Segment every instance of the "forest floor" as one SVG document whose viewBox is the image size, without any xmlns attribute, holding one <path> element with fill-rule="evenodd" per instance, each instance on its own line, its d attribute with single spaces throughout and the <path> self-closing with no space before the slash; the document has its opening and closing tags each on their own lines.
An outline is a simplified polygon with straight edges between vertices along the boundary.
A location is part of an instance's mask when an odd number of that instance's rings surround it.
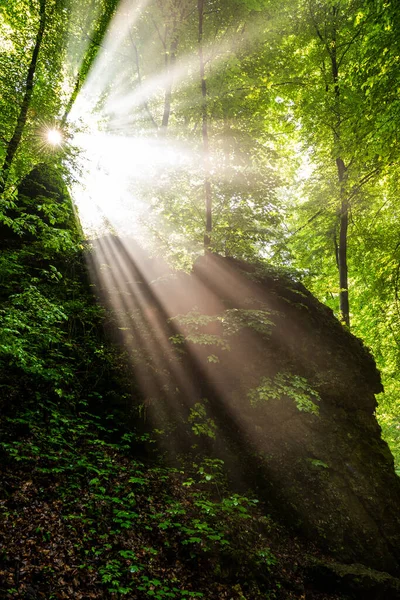
<svg viewBox="0 0 400 600">
<path fill-rule="evenodd" d="M 194 465 L 191 473 L 133 459 L 131 441 L 126 434 L 118 443 L 107 441 L 109 432 L 89 415 L 70 418 L 55 411 L 43 430 L 30 424 L 28 434 L 24 423 L 11 423 L 13 431 L 3 446 L 0 486 L 0 598 L 33 600 L 119 598 L 138 600 L 152 598 L 253 600 L 280 599 L 335 600 L 345 596 L 316 590 L 308 574 L 312 561 L 323 558 L 315 548 L 293 536 L 264 513 L 258 502 L 251 497 L 228 493 L 218 475 L 218 461 L 207 460 L 201 465 Z"/>
</svg>

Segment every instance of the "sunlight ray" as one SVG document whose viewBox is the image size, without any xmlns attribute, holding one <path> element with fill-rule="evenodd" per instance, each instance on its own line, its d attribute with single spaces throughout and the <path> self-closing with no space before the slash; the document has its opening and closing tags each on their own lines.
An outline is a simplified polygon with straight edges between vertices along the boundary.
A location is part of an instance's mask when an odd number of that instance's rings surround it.
<svg viewBox="0 0 400 600">
<path fill-rule="evenodd" d="M 102 48 L 98 55 L 86 80 L 84 86 L 86 90 L 91 89 L 89 97 L 97 101 L 104 91 L 114 79 L 115 75 L 118 71 L 113 63 L 120 52 L 124 59 L 129 59 L 121 50 L 132 29 L 148 4 L 149 0 L 138 0 L 133 7 L 131 0 L 122 0 L 119 5 L 102 42 Z"/>
<path fill-rule="evenodd" d="M 75 78 L 83 62 L 86 53 L 91 44 L 91 40 L 100 12 L 100 4 L 93 1 L 88 2 L 83 6 L 81 0 L 70 0 L 70 22 L 71 32 L 67 39 L 66 56 L 67 56 L 66 65 L 67 69 Z"/>
<path fill-rule="evenodd" d="M 170 342 L 167 325 L 168 317 L 163 310 L 159 311 L 159 299 L 153 292 L 146 276 L 141 273 L 140 265 L 143 261 L 143 253 L 139 252 L 135 259 L 131 249 L 128 260 L 123 258 L 126 248 L 120 238 L 109 238 L 98 239 L 97 248 L 93 258 L 93 266 L 96 272 L 97 285 L 104 291 L 119 325 L 120 338 L 132 359 L 135 372 L 143 392 L 150 403 L 152 398 L 160 397 L 160 389 L 165 398 L 166 410 L 177 411 L 176 398 L 177 391 L 183 398 L 184 402 L 190 404 L 197 395 L 195 383 L 177 359 Z M 160 426 L 158 411 L 161 405 L 157 404 L 153 417 Z M 112 265 L 112 269 L 104 269 L 104 263 Z M 139 358 L 136 354 L 139 347 L 141 351 Z"/>
<path fill-rule="evenodd" d="M 120 235 L 138 233 L 143 229 L 141 223 L 149 209 L 149 200 L 140 196 L 138 185 L 150 190 L 153 181 L 157 181 L 157 186 L 161 184 L 160 171 L 173 172 L 180 171 L 196 160 L 182 143 L 172 143 L 163 139 L 157 140 L 141 137 L 118 136 L 103 132 L 76 134 L 75 141 L 82 150 L 86 159 L 85 168 L 78 184 L 74 186 L 73 194 L 78 205 L 84 230 L 92 231 L 105 224 L 102 218 L 106 218 Z"/>
<path fill-rule="evenodd" d="M 207 349 L 191 341 L 177 315 L 188 310 L 185 284 L 178 283 L 174 293 L 156 283 L 161 267 L 154 267 L 138 244 L 146 245 L 151 219 L 150 210 L 152 200 L 160 190 L 168 190 L 174 177 L 181 172 L 190 179 L 190 195 L 196 196 L 196 189 L 203 185 L 204 169 L 200 154 L 201 138 L 193 134 L 185 143 L 168 135 L 160 135 L 161 128 L 144 131 L 143 126 L 144 110 L 163 102 L 168 86 L 193 91 L 188 102 L 200 109 L 202 101 L 199 84 L 199 58 L 197 49 L 184 53 L 166 66 L 158 67 L 159 60 L 154 61 L 155 69 L 143 79 L 132 68 L 128 57 L 133 29 L 147 4 L 143 0 L 132 13 L 127 2 L 121 4 L 110 26 L 99 53 L 71 112 L 71 120 L 85 122 L 87 130 L 75 135 L 75 143 L 84 150 L 92 167 L 86 170 L 89 174 L 81 184 L 87 203 L 79 208 L 84 228 L 86 219 L 95 221 L 94 228 L 100 231 L 100 223 L 113 234 L 98 238 L 94 245 L 92 269 L 98 282 L 100 298 L 110 307 L 118 323 L 119 339 L 131 358 L 139 383 L 146 398 L 159 397 L 161 389 L 164 404 L 162 410 L 173 413 L 186 412 L 204 396 L 212 398 L 216 420 L 227 419 L 235 430 L 242 431 L 241 411 L 229 395 L 229 389 L 240 384 L 238 376 L 244 356 L 238 351 L 232 355 L 222 379 L 207 361 Z M 249 288 L 249 283 L 227 268 L 214 264 L 210 274 L 199 269 L 194 275 L 197 300 L 207 307 L 207 314 L 215 316 L 214 328 L 219 336 L 225 307 L 221 299 L 225 297 L 233 305 L 238 292 L 243 295 Z M 213 69 L 219 70 L 250 38 L 237 31 L 230 31 L 216 42 L 205 42 L 203 50 L 207 61 L 212 59 Z M 234 165 L 229 169 L 226 154 L 222 171 L 216 149 L 209 157 L 210 175 L 220 182 L 231 181 L 241 173 Z M 167 219 L 160 213 L 157 224 L 161 232 L 171 235 Z M 159 405 L 151 409 L 153 421 L 160 424 Z M 142 50 L 152 56 L 152 42 L 149 38 Z M 247 347 L 252 348 L 252 335 L 248 334 Z M 225 132 L 220 135 L 220 143 L 224 146 Z M 253 355 L 250 349 L 245 360 L 251 360 Z M 232 197 L 230 201 L 233 206 L 237 197 Z M 132 81 L 136 81 L 136 86 L 132 91 Z"/>
</svg>

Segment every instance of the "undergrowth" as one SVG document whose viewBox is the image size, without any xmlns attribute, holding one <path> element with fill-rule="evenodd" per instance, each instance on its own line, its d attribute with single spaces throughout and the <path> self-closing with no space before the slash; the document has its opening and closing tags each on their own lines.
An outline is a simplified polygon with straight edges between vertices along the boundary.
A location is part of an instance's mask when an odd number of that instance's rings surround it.
<svg viewBox="0 0 400 600">
<path fill-rule="evenodd" d="M 210 459 L 188 465 L 183 469 L 167 467 L 155 461 L 146 463 L 132 456 L 132 442 L 145 441 L 132 434 L 122 434 L 119 439 L 113 427 L 102 425 L 99 418 L 84 411 L 77 416 L 62 411 L 56 406 L 48 406 L 45 420 L 43 406 L 7 420 L 9 435 L 0 445 L 6 463 L 0 505 L 0 519 L 4 526 L 0 572 L 4 582 L 0 588 L 4 598 L 22 597 L 29 586 L 39 589 L 47 599 L 91 597 L 130 598 L 222 598 L 229 587 L 230 597 L 275 598 L 280 585 L 275 570 L 277 560 L 266 541 L 272 522 L 257 511 L 257 499 L 228 493 L 221 475 L 220 462 Z M 17 430 L 25 427 L 26 434 L 18 439 Z"/>
<path fill-rule="evenodd" d="M 103 328 L 106 318 L 113 327 L 112 317 L 96 304 L 85 269 L 82 240 L 59 169 L 39 166 L 23 181 L 18 194 L 0 204 L 1 291 L 0 332 L 0 593 L 1 599 L 50 600 L 102 598 L 140 600 L 148 599 L 267 600 L 304 597 L 304 547 L 267 516 L 251 492 L 242 496 L 229 490 L 224 474 L 224 463 L 208 454 L 187 455 L 181 465 L 170 466 L 139 418 L 143 400 L 125 369 L 125 357 L 106 338 Z M 216 429 L 203 404 L 197 403 L 190 412 L 188 425 L 194 435 L 215 439 Z M 231 311 L 224 322 L 229 336 L 240 324 L 243 316 Z M 264 324 L 269 332 L 269 319 Z"/>
</svg>

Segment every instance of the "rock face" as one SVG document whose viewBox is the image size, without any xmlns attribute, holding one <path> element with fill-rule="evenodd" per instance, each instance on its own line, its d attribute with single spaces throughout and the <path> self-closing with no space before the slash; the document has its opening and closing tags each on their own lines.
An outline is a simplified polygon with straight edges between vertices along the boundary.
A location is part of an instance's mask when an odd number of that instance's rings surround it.
<svg viewBox="0 0 400 600">
<path fill-rule="evenodd" d="M 216 427 L 217 439 L 212 450 L 226 460 L 228 454 L 238 461 L 231 468 L 247 475 L 275 514 L 344 562 L 355 562 L 394 574 L 400 574 L 400 480 L 394 473 L 393 459 L 375 418 L 376 394 L 383 390 L 372 355 L 339 323 L 331 311 L 316 300 L 300 283 L 259 266 L 211 255 L 198 260 L 192 273 L 158 278 L 159 272 L 149 263 L 136 268 L 135 279 L 145 289 L 146 309 L 152 313 L 151 322 L 170 320 L 164 335 L 180 346 L 184 371 L 195 385 L 185 391 L 178 376 L 170 387 L 181 393 L 181 406 L 186 401 L 190 424 L 197 423 L 197 435 L 212 438 Z M 172 405 L 160 412 L 166 420 L 173 411 Z M 156 402 L 154 412 L 161 411 Z M 175 396 L 174 407 L 180 403 Z"/>
<path fill-rule="evenodd" d="M 196 306 L 200 313 L 218 314 L 222 319 L 216 322 L 229 342 L 230 350 L 217 352 L 219 363 L 208 363 L 205 356 L 213 352 L 201 353 L 207 375 L 221 394 L 227 411 L 234 415 L 237 430 L 230 433 L 233 439 L 244 438 L 258 464 L 257 476 L 260 489 L 287 521 L 291 522 L 306 535 L 343 560 L 359 562 L 381 570 L 398 574 L 400 562 L 400 479 L 394 474 L 393 460 L 375 417 L 376 400 L 374 395 L 382 390 L 379 373 L 371 356 L 359 340 L 346 331 L 329 309 L 322 305 L 300 284 L 282 276 L 263 273 L 253 266 L 216 257 L 209 257 L 198 262 L 191 277 L 177 291 L 188 312 Z M 222 329 L 229 316 L 239 315 L 244 325 L 231 335 Z M 318 408 L 318 414 L 311 406 L 301 406 L 307 396 Z M 182 309 L 171 300 L 169 314 Z M 273 325 L 263 327 L 268 319 Z M 172 292 L 167 298 L 177 298 Z M 320 401 L 311 391 L 318 393 Z"/>
</svg>

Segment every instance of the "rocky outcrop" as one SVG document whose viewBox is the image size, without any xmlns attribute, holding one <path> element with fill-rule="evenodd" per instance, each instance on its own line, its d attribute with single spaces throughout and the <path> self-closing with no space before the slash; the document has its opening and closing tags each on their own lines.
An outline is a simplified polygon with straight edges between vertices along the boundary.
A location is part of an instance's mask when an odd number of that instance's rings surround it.
<svg viewBox="0 0 400 600">
<path fill-rule="evenodd" d="M 376 394 L 382 390 L 379 374 L 369 351 L 340 324 L 331 311 L 317 300 L 296 280 L 265 267 L 210 255 L 199 260 L 190 274 L 162 274 L 150 260 L 132 259 L 129 270 L 134 276 L 136 291 L 126 283 L 125 294 L 131 294 L 133 303 L 144 305 L 149 328 L 163 330 L 162 339 L 168 339 L 179 351 L 179 363 L 191 385 L 185 387 L 183 376 L 172 359 L 163 368 L 170 371 L 170 378 L 164 387 L 175 391 L 164 399 L 164 408 L 152 400 L 153 414 L 162 415 L 164 424 L 175 411 L 185 415 L 184 404 L 197 437 L 209 438 L 213 451 L 231 463 L 231 471 L 239 473 L 257 489 L 273 513 L 344 562 L 356 562 L 394 574 L 400 573 L 400 482 L 394 471 L 393 459 L 375 418 Z M 162 367 L 158 364 L 153 374 Z"/>
</svg>

